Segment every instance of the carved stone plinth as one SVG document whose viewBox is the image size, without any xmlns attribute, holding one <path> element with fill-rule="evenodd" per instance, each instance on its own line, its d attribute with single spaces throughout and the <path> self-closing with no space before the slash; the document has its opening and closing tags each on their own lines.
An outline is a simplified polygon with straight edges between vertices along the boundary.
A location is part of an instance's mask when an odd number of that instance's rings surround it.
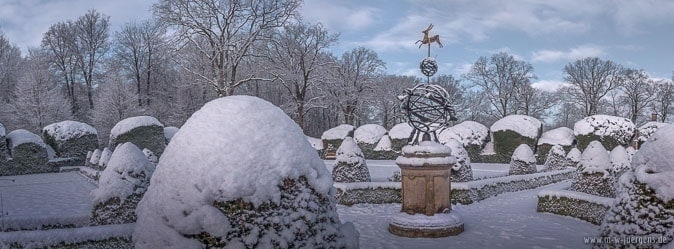
<svg viewBox="0 0 674 249">
<path fill-rule="evenodd" d="M 463 232 L 463 223 L 461 217 L 454 213 L 450 213 L 451 209 L 450 195 L 451 189 L 451 169 L 455 162 L 455 158 L 451 156 L 449 148 L 436 142 L 425 141 L 417 145 L 403 147 L 403 155 L 396 160 L 396 164 L 401 168 L 402 182 L 402 206 L 401 213 L 394 214 L 389 225 L 389 231 L 394 234 L 407 237 L 443 237 L 457 235 Z"/>
</svg>

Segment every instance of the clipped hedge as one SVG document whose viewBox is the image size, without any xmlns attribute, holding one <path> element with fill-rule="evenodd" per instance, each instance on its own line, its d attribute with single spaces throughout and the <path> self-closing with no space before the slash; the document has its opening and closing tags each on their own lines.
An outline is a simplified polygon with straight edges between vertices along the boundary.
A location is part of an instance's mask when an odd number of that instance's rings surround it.
<svg viewBox="0 0 674 249">
<path fill-rule="evenodd" d="M 598 141 L 609 151 L 619 145 L 626 146 L 630 145 L 628 144 L 619 142 L 616 138 L 609 136 L 600 136 L 593 134 L 589 134 L 585 135 L 576 135 L 577 145 L 578 148 L 583 152 L 590 142 L 594 141 Z"/>
<path fill-rule="evenodd" d="M 7 135 L 8 146 L 10 147 L 10 153 L 12 157 L 12 160 L 5 161 L 0 169 L 0 175 L 17 175 L 52 172 L 58 172 L 58 168 L 51 167 L 47 164 L 49 160 L 47 152 L 46 146 L 42 141 L 40 137 L 25 130 L 17 130 Z M 13 140 L 14 136 L 17 140 Z M 27 140 L 26 138 L 31 138 Z"/>
<path fill-rule="evenodd" d="M 127 132 L 119 135 L 115 138 L 111 137 L 110 142 L 108 148 L 116 148 L 117 145 L 127 142 L 131 142 L 132 143 L 140 148 L 147 148 L 154 152 L 158 157 L 162 154 L 166 146 L 166 141 L 164 135 L 164 127 L 156 125 L 151 125 L 147 126 L 141 126 L 134 128 Z"/>
<path fill-rule="evenodd" d="M 355 204 L 362 203 L 384 204 L 385 203 L 401 203 L 402 199 L 401 182 L 383 182 L 381 183 L 376 183 L 372 184 L 368 183 L 335 183 L 335 187 L 337 188 L 336 199 L 339 204 L 351 206 Z"/>
<path fill-rule="evenodd" d="M 67 120 L 62 122 L 56 123 L 46 126 L 42 130 L 42 138 L 45 142 L 45 143 L 53 148 L 57 156 L 63 158 L 74 158 L 78 159 L 77 164 L 85 163 L 87 152 L 98 148 L 98 137 L 96 129 L 87 124 L 79 122 Z"/>
<path fill-rule="evenodd" d="M 142 195 L 136 193 L 129 196 L 120 205 L 120 198 L 118 197 L 111 198 L 104 202 L 96 204 L 92 210 L 91 223 L 93 225 L 100 225 L 117 224 L 134 223 L 136 220 L 135 208 L 142 197 Z"/>
<path fill-rule="evenodd" d="M 537 209 L 538 212 L 546 212 L 560 215 L 573 217 L 590 222 L 596 225 L 600 225 L 613 200 L 614 199 L 566 190 L 545 190 L 539 193 Z"/>
<path fill-rule="evenodd" d="M 544 164 L 550 151 L 550 149 L 555 145 L 547 144 L 539 144 L 537 147 L 537 164 Z M 564 149 L 565 153 L 567 153 L 575 146 L 573 145 L 570 145 L 561 147 Z"/>
<path fill-rule="evenodd" d="M 517 132 L 510 130 L 505 130 L 501 131 L 492 132 L 493 136 L 494 149 L 497 156 L 493 159 L 498 161 L 494 163 L 509 163 L 512 155 L 516 148 L 521 144 L 525 144 L 532 148 L 533 153 L 536 153 L 536 140 L 519 134 Z"/>
</svg>

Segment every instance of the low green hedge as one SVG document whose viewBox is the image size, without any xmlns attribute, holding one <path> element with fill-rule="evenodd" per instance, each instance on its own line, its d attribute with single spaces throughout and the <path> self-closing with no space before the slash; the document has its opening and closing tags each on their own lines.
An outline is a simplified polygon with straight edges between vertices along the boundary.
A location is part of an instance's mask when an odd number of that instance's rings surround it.
<svg viewBox="0 0 674 249">
<path fill-rule="evenodd" d="M 505 130 L 493 132 L 493 136 L 494 150 L 497 156 L 495 159 L 499 161 L 496 163 L 509 163 L 510 158 L 517 147 L 522 144 L 527 144 L 531 148 L 534 153 L 536 153 L 536 146 L 537 140 L 531 138 L 523 136 L 511 130 Z"/>
</svg>

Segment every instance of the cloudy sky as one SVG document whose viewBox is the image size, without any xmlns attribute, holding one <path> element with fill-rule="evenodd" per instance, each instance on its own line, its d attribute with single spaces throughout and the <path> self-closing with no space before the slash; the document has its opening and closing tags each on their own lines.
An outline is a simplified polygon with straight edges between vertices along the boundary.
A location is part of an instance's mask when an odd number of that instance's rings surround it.
<svg viewBox="0 0 674 249">
<path fill-rule="evenodd" d="M 307 22 L 322 22 L 331 32 L 340 33 L 340 41 L 332 50 L 337 55 L 360 45 L 375 50 L 386 63 L 388 72 L 394 74 L 418 75 L 418 62 L 426 56 L 426 49 L 418 49 L 414 42 L 422 37 L 420 31 L 433 22 L 434 27 L 430 34 L 440 34 L 444 48 L 433 47 L 432 56 L 436 57 L 440 65 L 439 74 L 451 74 L 458 76 L 466 72 L 477 58 L 499 52 L 506 52 L 531 63 L 538 78 L 533 85 L 547 89 L 553 89 L 562 83 L 564 65 L 583 57 L 594 56 L 615 61 L 625 66 L 646 70 L 654 78 L 671 78 L 674 70 L 674 0 L 599 0 L 595 1 L 579 0 L 401 0 L 306 0 L 301 12 Z M 150 9 L 155 0 L 0 0 L 0 28 L 11 41 L 23 49 L 38 45 L 42 35 L 52 23 L 76 18 L 92 8 L 110 16 L 114 30 L 129 20 L 140 20 L 151 16 Z"/>
</svg>

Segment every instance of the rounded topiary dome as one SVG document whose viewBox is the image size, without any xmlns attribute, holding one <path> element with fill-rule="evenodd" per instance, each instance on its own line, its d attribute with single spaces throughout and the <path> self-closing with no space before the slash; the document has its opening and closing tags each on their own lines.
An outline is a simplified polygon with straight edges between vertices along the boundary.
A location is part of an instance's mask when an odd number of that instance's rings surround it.
<svg viewBox="0 0 674 249">
<path fill-rule="evenodd" d="M 333 199 L 334 190 L 330 173 L 306 139 L 301 129 L 282 110 L 270 103 L 259 98 L 247 96 L 232 96 L 214 100 L 206 104 L 189 118 L 172 139 L 159 161 L 147 192 L 136 210 L 138 217 L 133 237 L 136 248 L 201 248 L 205 247 L 266 248 L 311 248 L 321 246 L 332 248 L 348 248 L 357 247 L 357 235 L 353 225 L 340 223 Z"/>
</svg>

